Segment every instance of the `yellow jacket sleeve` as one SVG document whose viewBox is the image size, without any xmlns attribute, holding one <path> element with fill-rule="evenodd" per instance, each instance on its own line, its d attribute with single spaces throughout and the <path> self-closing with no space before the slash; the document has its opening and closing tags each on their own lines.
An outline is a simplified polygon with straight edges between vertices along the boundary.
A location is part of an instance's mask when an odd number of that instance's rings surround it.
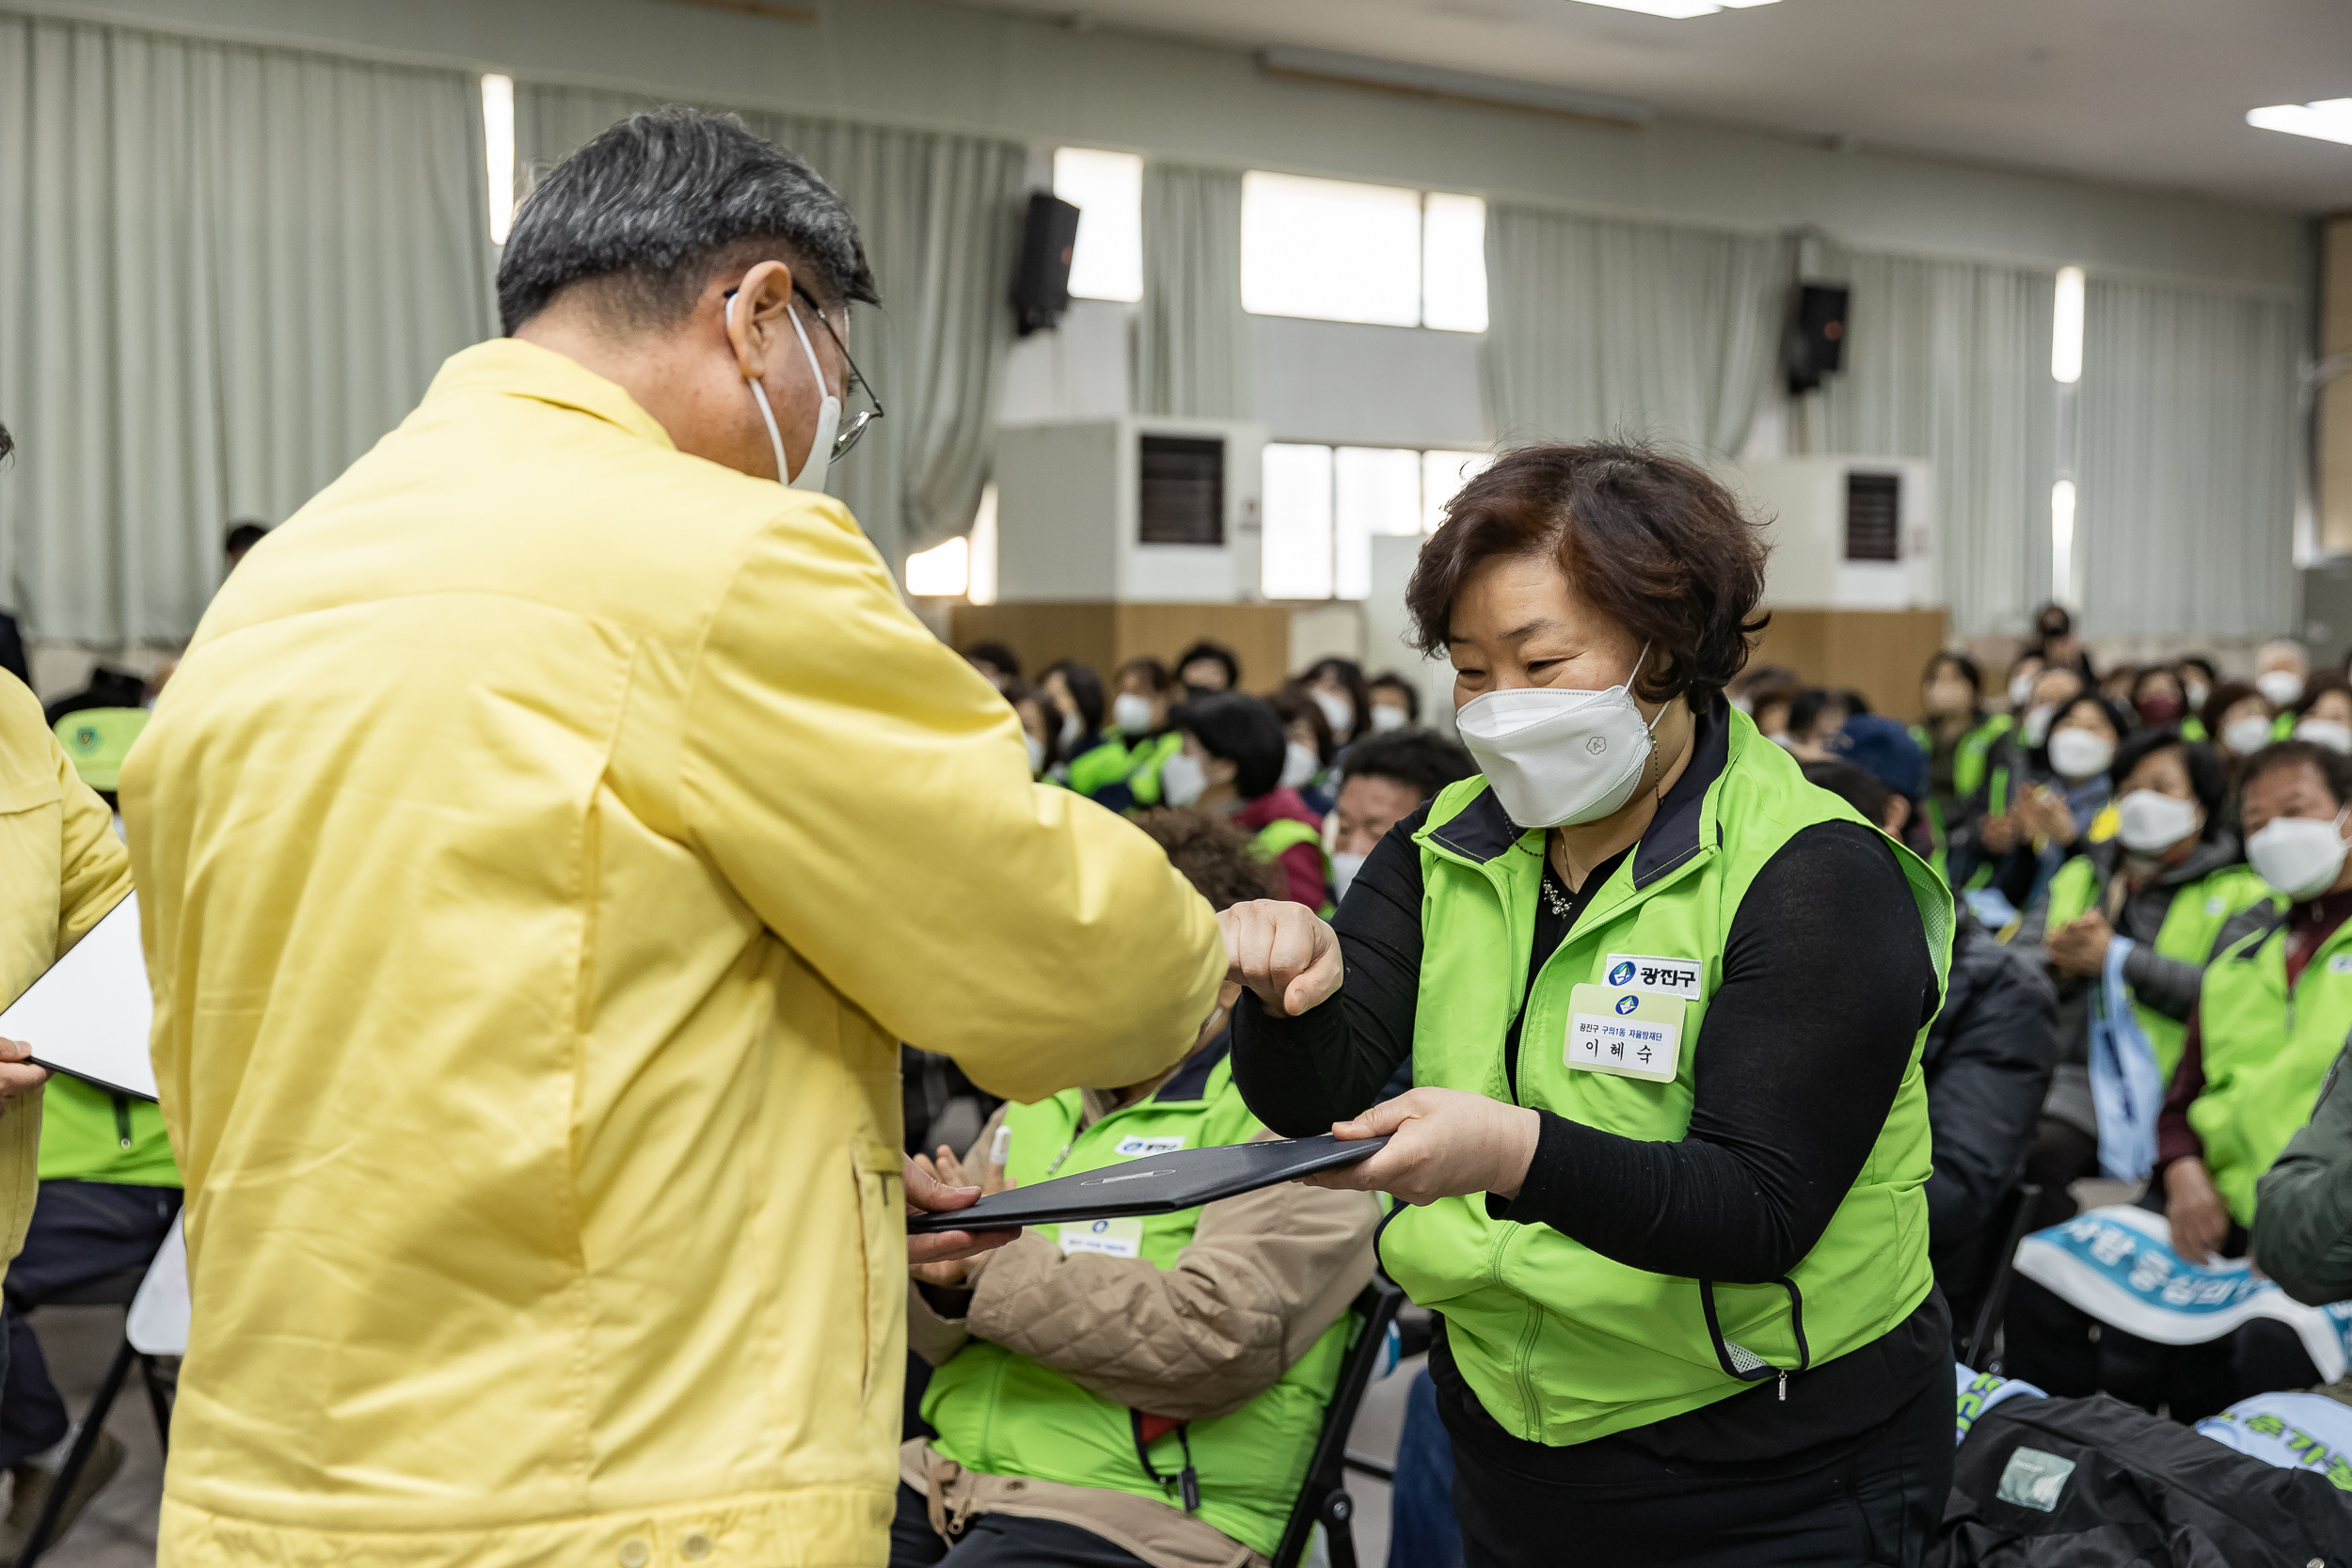
<svg viewBox="0 0 2352 1568">
<path fill-rule="evenodd" d="M 102 798 L 82 782 L 69 758 L 52 734 L 50 741 L 62 789 L 59 908 L 56 953 L 60 958 L 131 890 L 132 878 L 128 852 L 114 829 L 113 815 Z"/>
<path fill-rule="evenodd" d="M 1212 1009 L 1226 963 L 1212 911 L 1149 838 L 1123 820 L 1069 791 L 1032 784 L 1016 717 L 998 692 L 911 615 L 875 552 L 838 506 L 797 507 L 757 536 L 710 626 L 692 673 L 685 719 L 682 796 L 689 832 L 765 924 L 840 992 L 902 1040 L 948 1054 L 992 1092 L 1029 1101 L 1075 1085 L 1113 1087 L 1143 1080 L 1179 1059 Z"/>
</svg>

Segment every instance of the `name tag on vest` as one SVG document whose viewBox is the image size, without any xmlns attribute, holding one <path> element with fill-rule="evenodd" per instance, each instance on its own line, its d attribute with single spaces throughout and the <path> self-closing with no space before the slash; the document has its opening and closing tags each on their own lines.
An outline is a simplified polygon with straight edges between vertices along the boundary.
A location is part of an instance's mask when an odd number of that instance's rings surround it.
<svg viewBox="0 0 2352 1568">
<path fill-rule="evenodd" d="M 1603 972 L 1609 989 L 1639 990 L 1663 995 L 1695 998 L 1700 994 L 1702 967 L 1698 960 L 1619 954 L 1610 954 Z"/>
<path fill-rule="evenodd" d="M 1564 1058 L 1567 1068 L 1666 1083 L 1676 1078 L 1685 1006 L 1682 1000 L 1584 983 L 1572 988 Z"/>
<path fill-rule="evenodd" d="M 1059 1227 L 1059 1247 L 1065 1255 L 1088 1253 L 1122 1258 L 1139 1258 L 1142 1236 L 1142 1221 L 1138 1218 L 1117 1218 L 1067 1224 Z"/>
</svg>

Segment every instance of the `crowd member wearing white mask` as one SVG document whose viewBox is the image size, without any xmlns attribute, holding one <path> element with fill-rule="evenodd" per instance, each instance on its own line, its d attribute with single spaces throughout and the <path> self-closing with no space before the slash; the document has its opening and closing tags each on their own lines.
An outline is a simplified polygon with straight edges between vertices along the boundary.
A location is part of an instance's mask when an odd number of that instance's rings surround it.
<svg viewBox="0 0 2352 1568">
<path fill-rule="evenodd" d="M 1375 732 L 1397 729 L 1420 723 L 1421 718 L 1421 695 L 1417 687 L 1401 673 L 1385 672 L 1372 677 L 1367 684 L 1370 704 L 1369 731 Z"/>
<path fill-rule="evenodd" d="M 1222 913 L 1232 974 L 1249 989 L 1235 1012 L 1234 1074 L 1254 1112 L 1281 1134 L 1391 1135 L 1382 1150 L 1319 1183 L 1387 1191 L 1405 1200 L 1381 1235 L 1384 1266 L 1445 1325 L 1430 1362 L 1471 1565 L 1556 1563 L 1565 1540 L 1596 1560 L 1738 1560 L 1760 1566 L 1840 1560 L 1865 1530 L 1896 1560 L 1916 1563 L 1941 1510 L 1949 1478 L 1949 1320 L 1927 1260 L 1924 1186 L 1932 1169 L 1919 1043 L 1939 1002 L 1952 924 L 1951 897 L 1934 872 L 1802 772 L 1722 695 L 1744 661 L 1763 581 L 1762 531 L 1704 470 L 1636 445 L 1594 443 L 1508 451 L 1465 485 L 1422 549 L 1406 595 L 1420 645 L 1453 661 L 1458 730 L 1483 773 L 1448 787 L 1377 841 L 1331 926 L 1287 903 L 1242 904 Z M 1836 1496 L 1791 1476 L 1798 1452 L 1847 1478 Z M 1408 1060 L 1413 1089 L 1381 1098 Z"/>
<path fill-rule="evenodd" d="M 2045 662 L 2039 651 L 2027 650 L 2011 664 L 2004 685 L 2007 703 L 2013 715 L 2021 716 L 2031 704 L 2033 689 L 2045 668 Z"/>
<path fill-rule="evenodd" d="M 1166 762 L 1182 751 L 1182 738 L 1168 723 L 1168 714 L 1180 692 L 1173 676 L 1158 659 L 1148 656 L 1132 658 L 1120 668 L 1111 710 L 1111 732 L 1124 748 L 1123 769 L 1120 776 L 1089 791 L 1090 799 L 1120 813 L 1162 803 L 1161 771 Z"/>
<path fill-rule="evenodd" d="M 2056 706 L 2045 741 L 2026 752 L 2027 781 L 2018 792 L 2010 812 L 2016 841 L 2009 855 L 1996 866 L 1991 884 L 2020 910 L 2027 908 L 2086 835 L 2106 836 L 2112 827 L 2099 818 L 2113 798 L 2108 770 L 2122 737 L 2131 730 L 2130 713 L 2121 704 L 2084 692 Z"/>
<path fill-rule="evenodd" d="M 1055 777 L 1074 791 L 1090 797 L 1103 787 L 1124 778 L 1128 770 L 1128 746 L 1116 733 L 1105 733 L 1106 700 L 1101 679 L 1089 666 L 1063 657 L 1046 666 L 1039 686 L 1057 710 Z"/>
<path fill-rule="evenodd" d="M 2282 639 L 2265 642 L 2257 652 L 2254 684 L 2278 710 L 2290 708 L 2301 700 L 2310 673 L 2308 657 L 2299 642 Z"/>
<path fill-rule="evenodd" d="M 1329 657 L 1310 666 L 1298 678 L 1308 695 L 1322 707 L 1337 746 L 1344 748 L 1365 728 L 1372 699 L 1361 668 L 1352 659 Z"/>
<path fill-rule="evenodd" d="M 2268 698 L 2249 682 L 2225 681 L 2214 686 L 2199 713 L 2203 730 L 2224 762 L 2233 770 L 2275 738 L 2277 710 Z"/>
<path fill-rule="evenodd" d="M 1239 689 L 1241 674 L 1238 659 L 1231 649 L 1213 641 L 1201 640 L 1189 646 L 1178 657 L 1174 665 L 1177 680 L 1188 696 Z"/>
<path fill-rule="evenodd" d="M 1161 774 L 1165 802 L 1172 807 L 1200 807 L 1223 813 L 1250 839 L 1252 851 L 1260 860 L 1279 864 L 1286 877 L 1289 897 L 1311 911 L 1324 909 L 1329 898 L 1329 876 L 1323 847 L 1322 816 L 1309 808 L 1295 788 L 1282 782 L 1296 754 L 1274 708 L 1263 699 L 1241 693 L 1220 692 L 1195 699 L 1171 710 L 1170 722 L 1181 738 L 1181 749 L 1167 760 Z"/>
<path fill-rule="evenodd" d="M 1479 768 L 1464 748 L 1433 731 L 1417 726 L 1369 735 L 1348 751 L 1334 811 L 1326 820 L 1326 836 L 1334 876 L 1334 902 L 1343 902 L 1346 892 L 1373 850 L 1396 824 L 1406 819 L 1449 784 L 1476 775 Z"/>
<path fill-rule="evenodd" d="M 1148 1078 L 1188 1053 L 1223 981 L 1214 914 L 1154 846 L 1102 810 L 1034 782 L 1012 709 L 906 607 L 891 566 L 820 482 L 871 413 L 847 353 L 852 305 L 876 295 L 849 209 L 805 164 L 728 118 L 672 108 L 629 115 L 568 155 L 519 204 L 498 270 L 502 336 L 453 355 L 414 412 L 271 534 L 223 585 L 125 768 L 119 795 L 152 967 L 155 1062 L 185 1187 L 192 1316 L 158 1553 L 196 1568 L 291 1559 L 375 1568 L 436 1561 L 880 1563 L 898 1481 L 903 1264 L 941 1249 L 903 1239 L 903 1195 L 932 1210 L 969 1203 L 900 1157 L 899 1041 L 919 1041 L 1013 1098 Z"/>
<path fill-rule="evenodd" d="M 1334 763 L 1339 752 L 1321 707 L 1294 681 L 1267 699 L 1282 723 L 1287 743 L 1281 786 L 1297 790 L 1310 809 L 1327 819 L 1340 783 Z"/>
<path fill-rule="evenodd" d="M 2201 713 L 2215 688 L 2220 684 L 2218 673 L 2211 658 L 2202 655 L 2193 655 L 2181 658 L 2174 668 L 2182 689 L 2186 716 L 2182 724 L 2184 738 L 2208 741 L 2212 739 L 2201 721 Z"/>
<path fill-rule="evenodd" d="M 1001 689 L 1022 722 L 1025 749 L 1033 780 L 1044 780 L 1062 759 L 1058 744 L 1059 713 L 1042 690 L 1016 678 L 1009 680 Z"/>
<path fill-rule="evenodd" d="M 2294 708 L 2293 736 L 2352 755 L 2352 685 L 2343 676 L 2330 672 L 2312 676 L 2308 682 L 2302 699 Z"/>
<path fill-rule="evenodd" d="M 2136 1180 L 2153 1131 L 2157 1104 L 2107 1104 L 2106 1115 L 2130 1120 L 2129 1133 L 2103 1151 L 2091 1066 L 2093 1018 L 2105 1008 L 2111 963 L 2153 1061 L 2155 1081 L 2168 1079 L 2179 1061 L 2185 1026 L 2213 956 L 2270 919 L 2271 889 L 2243 863 L 2240 843 L 2226 819 L 2228 770 L 2209 747 L 2183 740 L 2175 729 L 2137 730 L 2121 744 L 2108 769 L 2116 800 L 2116 832 L 2097 841 L 2081 840 L 2026 911 L 2010 948 L 2043 959 L 2058 998 L 2059 1060 L 2023 1178 L 2042 1189 L 2030 1228 L 2058 1225 L 2075 1213 L 2069 1184 L 2111 1165 L 2122 1180 Z M 2091 1319 L 2022 1277 L 2014 1283 L 2007 1318 L 2008 1364 L 2016 1373 L 2063 1396 L 2087 1396 L 2098 1387 Z"/>
<path fill-rule="evenodd" d="M 2192 1261 L 2245 1256 L 2256 1205 L 2256 1183 L 2305 1122 L 2352 1025 L 2352 876 L 2344 837 L 2352 799 L 2352 756 L 2311 742 L 2288 739 L 2249 756 L 2238 784 L 2249 862 L 2286 902 L 2282 919 L 2221 951 L 2208 967 L 2158 1122 L 2155 1192 L 2169 1221 L 2174 1250 Z M 2308 1386 L 2319 1378 L 2291 1330 L 2259 1321 L 2206 1345 L 2168 1348 L 2103 1327 L 2099 1349 L 2103 1386 L 2143 1406 L 2169 1403 L 2176 1419 L 2192 1420 L 2253 1391 Z"/>
<path fill-rule="evenodd" d="M 1953 867 L 1966 886 L 1991 885 L 2001 877 L 2000 864 L 2024 842 L 2030 842 L 2037 829 L 2021 816 L 2033 774 L 2047 772 L 2042 752 L 2059 711 L 2087 689 L 2079 672 L 2068 665 L 2040 667 L 2030 686 L 2015 729 L 1994 742 L 1979 793 L 1963 815 L 1976 824 L 1961 865 Z"/>
</svg>

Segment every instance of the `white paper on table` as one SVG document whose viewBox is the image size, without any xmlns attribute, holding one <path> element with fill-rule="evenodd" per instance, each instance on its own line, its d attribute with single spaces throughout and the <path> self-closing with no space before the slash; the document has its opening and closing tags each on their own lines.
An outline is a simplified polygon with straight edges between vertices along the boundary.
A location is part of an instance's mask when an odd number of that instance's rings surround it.
<svg viewBox="0 0 2352 1568">
<path fill-rule="evenodd" d="M 126 895 L 80 942 L 0 1014 L 0 1037 L 28 1042 L 35 1063 L 119 1093 L 151 1101 L 159 1099 L 149 1049 L 153 1004 L 143 956 L 135 895 Z"/>
</svg>

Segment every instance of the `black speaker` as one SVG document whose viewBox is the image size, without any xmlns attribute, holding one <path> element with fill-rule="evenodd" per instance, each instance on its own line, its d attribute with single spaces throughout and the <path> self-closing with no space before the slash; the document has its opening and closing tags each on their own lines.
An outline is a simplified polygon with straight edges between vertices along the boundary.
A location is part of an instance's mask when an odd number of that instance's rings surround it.
<svg viewBox="0 0 2352 1568">
<path fill-rule="evenodd" d="M 1783 353 L 1788 393 L 1798 395 L 1818 388 L 1825 377 L 1840 370 L 1850 291 L 1846 285 L 1800 282 L 1797 287 Z"/>
<path fill-rule="evenodd" d="M 1054 328 L 1070 303 L 1068 282 L 1081 210 L 1045 191 L 1031 192 L 1025 213 L 1023 246 L 1014 279 L 1012 301 L 1019 336 Z"/>
</svg>

